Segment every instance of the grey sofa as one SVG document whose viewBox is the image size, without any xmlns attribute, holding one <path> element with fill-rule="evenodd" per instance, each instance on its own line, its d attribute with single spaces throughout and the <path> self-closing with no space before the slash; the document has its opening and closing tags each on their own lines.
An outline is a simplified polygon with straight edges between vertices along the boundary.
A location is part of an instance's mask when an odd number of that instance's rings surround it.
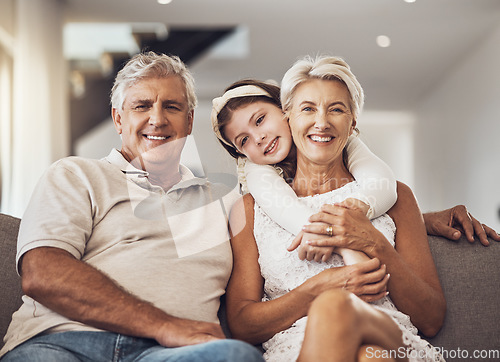
<svg viewBox="0 0 500 362">
<path fill-rule="evenodd" d="M 447 301 L 447 313 L 444 325 L 438 335 L 429 341 L 435 346 L 441 347 L 448 361 L 500 361 L 500 308 L 498 304 L 500 295 L 500 244 L 492 241 L 490 247 L 484 247 L 478 243 L 470 244 L 463 238 L 456 243 L 442 238 L 430 236 L 429 241 Z M 0 346 L 3 346 L 3 338 L 13 313 L 20 306 L 22 293 L 19 278 L 15 270 L 16 239 L 20 220 L 0 213 L 0 333 L 2 337 Z M 474 358 L 474 353 L 479 353 L 478 358 Z"/>
</svg>

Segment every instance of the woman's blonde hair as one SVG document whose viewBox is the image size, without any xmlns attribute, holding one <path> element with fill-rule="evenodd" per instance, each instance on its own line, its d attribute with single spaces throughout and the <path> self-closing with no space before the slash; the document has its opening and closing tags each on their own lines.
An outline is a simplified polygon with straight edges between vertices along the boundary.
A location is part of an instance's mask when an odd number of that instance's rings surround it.
<svg viewBox="0 0 500 362">
<path fill-rule="evenodd" d="M 338 80 L 342 82 L 346 85 L 350 95 L 350 109 L 356 121 L 362 109 L 364 102 L 364 92 L 359 82 L 351 71 L 349 66 L 342 58 L 331 56 L 318 56 L 314 58 L 307 56 L 302 59 L 297 61 L 284 75 L 281 85 L 281 102 L 285 111 L 290 111 L 294 93 L 299 85 L 311 79 L 334 80 Z"/>
</svg>

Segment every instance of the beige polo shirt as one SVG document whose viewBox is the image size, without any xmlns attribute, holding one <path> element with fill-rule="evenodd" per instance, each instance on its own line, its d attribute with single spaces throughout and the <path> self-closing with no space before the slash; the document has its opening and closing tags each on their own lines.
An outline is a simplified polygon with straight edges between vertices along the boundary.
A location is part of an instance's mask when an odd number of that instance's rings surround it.
<svg viewBox="0 0 500 362">
<path fill-rule="evenodd" d="M 148 173 L 135 168 L 124 159 L 120 152 L 112 150 L 109 156 L 101 160 L 95 160 L 73 157 L 62 159 L 51 166 L 38 183 L 21 223 L 18 242 L 17 263 L 24 253 L 36 247 L 48 246 L 64 249 L 75 257 L 102 271 L 131 293 L 174 316 L 203 321 L 218 322 L 219 297 L 224 293 L 232 269 L 232 257 L 227 228 L 227 216 L 232 205 L 239 196 L 237 190 L 196 177 L 181 164 L 182 180 L 166 192 L 148 181 Z M 95 329 L 70 320 L 46 308 L 29 297 L 23 296 L 24 305 L 13 315 L 13 320 L 4 339 L 6 343 L 0 355 L 37 334 L 46 331 L 91 330 Z"/>
</svg>

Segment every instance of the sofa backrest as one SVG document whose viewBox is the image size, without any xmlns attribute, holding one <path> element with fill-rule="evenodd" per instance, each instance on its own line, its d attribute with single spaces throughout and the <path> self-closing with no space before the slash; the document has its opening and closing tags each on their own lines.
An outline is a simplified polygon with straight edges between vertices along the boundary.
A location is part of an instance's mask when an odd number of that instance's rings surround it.
<svg viewBox="0 0 500 362">
<path fill-rule="evenodd" d="M 433 338 L 428 340 L 436 347 L 441 347 L 446 354 L 444 358 L 449 362 L 455 361 L 478 360 L 483 361 L 500 361 L 500 309 L 497 304 L 500 299 L 500 243 L 490 239 L 490 246 L 486 247 L 478 242 L 470 243 L 463 236 L 457 243 L 439 237 L 429 236 L 429 243 L 439 277 L 447 303 L 447 312 L 442 330 Z M 472 357 L 475 351 L 482 354 L 480 359 Z"/>
<path fill-rule="evenodd" d="M 4 346 L 3 338 L 10 322 L 12 314 L 19 308 L 22 302 L 21 299 L 22 294 L 20 277 L 17 274 L 15 264 L 17 237 L 19 227 L 20 219 L 15 218 L 4 214 L 0 214 L 0 348 Z"/>
</svg>

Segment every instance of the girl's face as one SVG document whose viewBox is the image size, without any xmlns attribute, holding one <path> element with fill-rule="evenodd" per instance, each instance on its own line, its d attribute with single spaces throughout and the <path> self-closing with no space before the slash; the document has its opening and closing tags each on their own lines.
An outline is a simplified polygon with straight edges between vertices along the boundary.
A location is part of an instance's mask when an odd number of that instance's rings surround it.
<svg viewBox="0 0 500 362">
<path fill-rule="evenodd" d="M 270 103 L 259 101 L 242 107 L 234 111 L 230 120 L 224 130 L 227 139 L 236 147 L 239 152 L 243 154 L 251 161 L 257 164 L 275 164 L 280 162 L 286 158 L 292 146 L 292 140 L 290 131 L 287 120 L 280 108 Z"/>
<path fill-rule="evenodd" d="M 334 80 L 325 80 L 314 79 L 305 82 L 298 86 L 294 94 L 291 109 L 289 122 L 294 142 L 297 148 L 297 162 L 303 161 L 308 164 L 327 165 L 331 167 L 336 163 L 342 163 L 342 153 L 348 138 L 354 130 L 356 123 L 350 110 L 350 99 L 348 89 L 342 82 Z"/>
</svg>

